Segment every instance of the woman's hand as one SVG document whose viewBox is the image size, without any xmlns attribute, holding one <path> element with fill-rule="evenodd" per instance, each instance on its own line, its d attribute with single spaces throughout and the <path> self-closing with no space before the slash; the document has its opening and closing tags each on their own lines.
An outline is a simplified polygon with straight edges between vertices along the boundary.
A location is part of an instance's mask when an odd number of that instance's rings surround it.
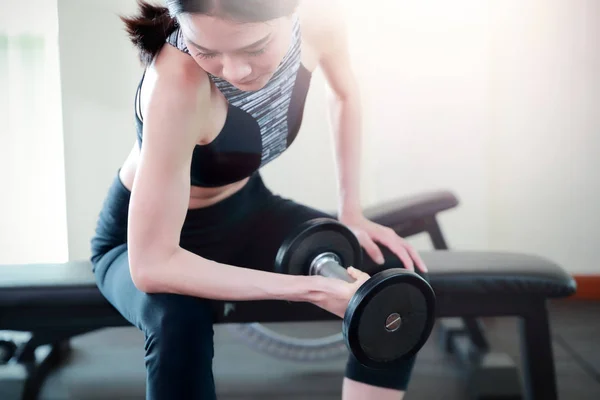
<svg viewBox="0 0 600 400">
<path fill-rule="evenodd" d="M 382 265 L 385 260 L 377 242 L 387 247 L 396 255 L 397 255 L 407 269 L 413 271 L 415 266 L 422 272 L 427 272 L 427 267 L 416 250 L 404 239 L 398 235 L 393 229 L 373 222 L 369 220 L 361 214 L 357 215 L 341 217 L 340 221 L 353 231 L 361 245 L 372 259 L 378 264 Z"/>
<path fill-rule="evenodd" d="M 327 288 L 319 300 L 313 302 L 314 304 L 342 318 L 344 317 L 348 304 L 352 297 L 356 292 L 371 276 L 350 266 L 347 270 L 350 275 L 355 279 L 355 282 L 349 283 L 343 280 L 337 278 L 319 277 L 323 279 Z"/>
</svg>

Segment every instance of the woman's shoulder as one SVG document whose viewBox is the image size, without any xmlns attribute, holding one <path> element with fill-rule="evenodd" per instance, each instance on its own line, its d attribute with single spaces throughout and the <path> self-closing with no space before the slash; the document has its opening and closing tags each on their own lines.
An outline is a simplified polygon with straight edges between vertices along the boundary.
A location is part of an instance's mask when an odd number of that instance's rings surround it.
<svg viewBox="0 0 600 400">
<path fill-rule="evenodd" d="M 201 110 L 208 110 L 213 99 L 209 77 L 196 63 L 193 58 L 183 53 L 170 45 L 165 45 L 147 67 L 144 75 L 141 93 L 141 113 L 146 117 L 151 113 L 156 115 L 166 111 L 172 112 L 173 117 L 183 115 L 203 115 Z M 148 118 L 144 118 L 146 123 Z"/>
<path fill-rule="evenodd" d="M 157 55 L 148 69 L 147 73 L 153 74 L 157 82 L 173 85 L 183 88 L 194 89 L 200 88 L 209 84 L 209 78 L 207 73 L 201 68 L 198 65 L 192 57 L 176 48 L 170 45 L 166 44 Z"/>
<path fill-rule="evenodd" d="M 309 43 L 311 47 L 321 54 L 328 52 L 330 47 L 337 37 L 345 34 L 344 6 L 340 0 L 302 0 L 298 9 L 298 14 L 300 21 L 303 39 Z"/>
</svg>

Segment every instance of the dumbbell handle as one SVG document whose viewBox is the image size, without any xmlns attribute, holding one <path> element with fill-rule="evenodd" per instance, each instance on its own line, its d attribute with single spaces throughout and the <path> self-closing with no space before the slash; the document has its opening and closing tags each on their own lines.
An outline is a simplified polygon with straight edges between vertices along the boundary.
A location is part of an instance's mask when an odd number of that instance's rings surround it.
<svg viewBox="0 0 600 400">
<path fill-rule="evenodd" d="M 350 283 L 354 283 L 356 281 L 341 264 L 341 261 L 337 255 L 333 253 L 323 253 L 314 258 L 311 264 L 309 272 L 310 275 L 318 275 L 326 277 L 335 278 L 343 280 Z"/>
</svg>

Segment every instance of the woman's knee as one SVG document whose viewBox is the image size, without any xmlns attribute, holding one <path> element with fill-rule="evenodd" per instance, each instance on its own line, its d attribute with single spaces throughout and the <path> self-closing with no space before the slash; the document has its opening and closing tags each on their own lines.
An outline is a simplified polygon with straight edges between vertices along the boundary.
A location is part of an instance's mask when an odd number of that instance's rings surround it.
<svg viewBox="0 0 600 400">
<path fill-rule="evenodd" d="M 416 359 L 416 355 L 408 359 L 395 368 L 384 370 L 371 369 L 361 364 L 350 354 L 346 367 L 345 377 L 355 381 L 364 383 L 373 386 L 403 391 L 407 390 L 410 380 Z"/>
</svg>

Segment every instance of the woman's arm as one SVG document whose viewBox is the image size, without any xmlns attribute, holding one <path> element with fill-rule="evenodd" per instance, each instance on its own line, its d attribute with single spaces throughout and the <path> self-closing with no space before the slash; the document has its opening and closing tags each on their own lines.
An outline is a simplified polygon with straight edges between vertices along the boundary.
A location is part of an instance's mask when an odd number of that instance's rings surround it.
<svg viewBox="0 0 600 400">
<path fill-rule="evenodd" d="M 203 258 L 180 247 L 180 234 L 188 208 L 190 193 L 190 181 L 189 174 L 193 150 L 197 142 L 205 135 L 211 135 L 208 128 L 205 133 L 200 130 L 215 112 L 211 104 L 211 92 L 208 78 L 199 69 L 192 59 L 167 46 L 158 56 L 148 75 L 152 83 L 149 89 L 149 101 L 144 107 L 144 140 L 133 186 L 129 211 L 128 234 L 130 270 L 135 286 L 145 292 L 173 293 L 220 300 L 254 300 L 271 299 L 314 302 L 320 301 L 329 286 L 321 277 L 292 276 L 254 270 L 222 264 Z"/>
<path fill-rule="evenodd" d="M 428 270 L 418 252 L 404 239 L 400 237 L 391 229 L 368 220 L 364 215 L 360 202 L 360 175 L 362 115 L 360 96 L 357 81 L 352 69 L 348 48 L 346 29 L 343 17 L 344 13 L 340 2 L 335 0 L 324 1 L 318 12 L 312 13 L 314 23 L 313 36 L 320 39 L 314 41 L 320 55 L 320 64 L 329 85 L 331 96 L 329 109 L 335 145 L 339 195 L 339 219 L 353 231 L 368 255 L 378 264 L 385 264 L 383 254 L 377 243 L 384 245 L 397 255 L 407 269 L 414 270 L 414 264 L 423 271 Z"/>
<path fill-rule="evenodd" d="M 328 84 L 328 102 L 329 120 L 333 135 L 336 158 L 336 169 L 338 186 L 339 208 L 338 212 L 341 218 L 362 214 L 360 199 L 360 187 L 362 116 L 360 93 L 356 78 L 352 69 L 347 41 L 346 28 L 341 7 L 339 1 L 329 0 L 325 4 L 321 2 L 313 7 L 318 7 L 318 12 L 310 12 L 311 16 L 306 18 L 310 22 L 309 39 L 317 49 L 319 57 L 319 64 Z M 305 13 L 310 13 L 307 6 Z"/>
</svg>

